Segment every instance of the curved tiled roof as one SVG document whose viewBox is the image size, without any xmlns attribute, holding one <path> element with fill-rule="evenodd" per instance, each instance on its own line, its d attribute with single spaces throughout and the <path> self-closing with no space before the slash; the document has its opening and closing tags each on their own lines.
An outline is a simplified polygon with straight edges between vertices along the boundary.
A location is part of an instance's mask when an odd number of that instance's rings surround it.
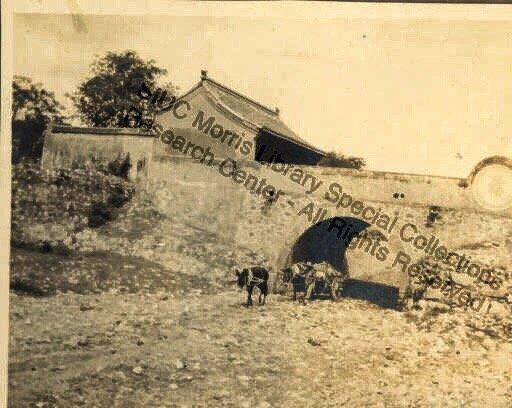
<svg viewBox="0 0 512 408">
<path fill-rule="evenodd" d="M 301 138 L 280 120 L 277 112 L 272 110 L 257 102 L 207 77 L 202 77 L 202 84 L 207 83 L 206 91 L 214 95 L 217 100 L 228 108 L 236 113 L 244 119 L 254 124 L 260 128 L 264 128 L 271 131 L 275 136 L 279 136 L 320 153 L 324 152 L 313 146 Z"/>
<path fill-rule="evenodd" d="M 247 126 L 265 130 L 275 136 L 284 139 L 321 154 L 325 154 L 322 150 L 305 141 L 281 121 L 277 112 L 231 89 L 208 77 L 203 73 L 201 77 L 201 82 L 195 86 L 188 92 L 179 98 L 180 99 L 201 87 L 214 103 L 225 112 Z"/>
</svg>

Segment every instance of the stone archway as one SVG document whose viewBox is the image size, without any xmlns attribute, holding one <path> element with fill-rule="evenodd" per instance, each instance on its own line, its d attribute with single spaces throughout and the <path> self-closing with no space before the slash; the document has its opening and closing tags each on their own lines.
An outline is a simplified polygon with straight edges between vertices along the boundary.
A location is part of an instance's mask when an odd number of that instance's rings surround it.
<svg viewBox="0 0 512 408">
<path fill-rule="evenodd" d="M 290 266 L 294 263 L 310 261 L 314 263 L 325 262 L 329 263 L 332 267 L 341 272 L 348 272 L 349 276 L 351 266 L 347 260 L 347 250 L 352 240 L 367 229 L 369 235 L 373 235 L 369 223 L 357 218 L 340 216 L 327 219 L 317 225 L 299 223 L 290 234 L 279 254 L 276 261 L 277 271 Z M 399 301 L 399 288 L 371 281 L 349 278 L 344 285 L 343 296 L 366 300 L 382 307 L 391 308 L 397 308 Z M 281 291 L 279 287 L 279 278 L 277 276 L 275 289 Z"/>
<path fill-rule="evenodd" d="M 302 233 L 296 240 L 290 248 L 290 252 L 287 258 L 287 266 L 297 262 L 304 262 L 309 261 L 313 263 L 327 262 L 334 268 L 342 272 L 347 272 L 348 267 L 345 253 L 350 242 L 356 234 L 360 233 L 370 226 L 367 222 L 353 217 L 334 217 L 321 222 L 320 224 L 311 226 Z"/>
</svg>

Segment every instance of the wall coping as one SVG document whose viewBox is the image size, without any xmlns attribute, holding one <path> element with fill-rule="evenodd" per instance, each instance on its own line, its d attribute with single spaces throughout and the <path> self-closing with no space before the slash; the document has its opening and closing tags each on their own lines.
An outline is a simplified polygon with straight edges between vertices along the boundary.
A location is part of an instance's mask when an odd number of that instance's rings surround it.
<svg viewBox="0 0 512 408">
<path fill-rule="evenodd" d="M 408 181 L 412 180 L 420 182 L 435 181 L 441 181 L 446 180 L 459 183 L 468 180 L 463 178 L 446 176 L 417 174 L 413 173 L 404 173 L 373 170 L 359 170 L 347 168 L 309 165 L 300 165 L 294 164 L 292 168 L 299 168 L 315 175 L 330 176 L 347 176 L 361 178 L 388 179 L 400 181 Z M 155 157 L 162 162 L 169 161 L 175 161 L 192 162 L 200 164 L 188 157 L 185 157 L 181 154 L 174 154 L 163 153 Z M 238 165 L 242 168 L 267 169 L 267 163 L 264 163 L 249 159 L 236 159 Z M 228 157 L 223 156 L 218 158 L 222 160 Z"/>
<path fill-rule="evenodd" d="M 294 165 L 296 167 L 304 169 L 311 169 L 313 173 L 329 176 L 344 175 L 363 178 L 383 178 L 401 180 L 415 179 L 419 181 L 434 180 L 448 180 L 460 182 L 468 179 L 458 177 L 454 177 L 434 175 L 429 175 L 372 170 L 359 170 L 344 168 L 324 166 Z M 52 134 L 63 133 L 67 133 L 85 135 L 104 135 L 127 136 L 154 137 L 154 132 L 145 130 L 138 128 L 117 128 L 95 127 L 84 127 L 60 125 L 51 124 L 48 129 Z"/>
<path fill-rule="evenodd" d="M 314 171 L 319 172 L 324 175 L 349 175 L 354 177 L 369 178 L 388 178 L 400 180 L 412 179 L 423 180 L 442 180 L 461 181 L 466 180 L 465 178 L 449 176 L 434 175 L 411 173 L 406 173 L 377 170 L 360 170 L 345 168 L 322 166 L 299 166 L 304 167 L 314 168 Z"/>
<path fill-rule="evenodd" d="M 106 135 L 129 136 L 154 137 L 154 133 L 137 128 L 116 128 L 94 127 L 79 127 L 75 126 L 55 125 L 49 125 L 49 131 L 54 134 L 59 133 L 66 133 L 86 135 Z"/>
</svg>

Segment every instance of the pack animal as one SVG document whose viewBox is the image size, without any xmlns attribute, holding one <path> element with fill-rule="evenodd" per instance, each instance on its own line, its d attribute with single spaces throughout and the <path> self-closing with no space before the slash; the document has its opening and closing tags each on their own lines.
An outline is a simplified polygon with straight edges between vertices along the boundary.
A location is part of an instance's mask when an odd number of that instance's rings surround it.
<svg viewBox="0 0 512 408">
<path fill-rule="evenodd" d="M 256 267 L 245 268 L 240 271 L 236 270 L 237 281 L 237 285 L 242 289 L 246 286 L 248 295 L 247 300 L 246 306 L 253 306 L 252 298 L 252 294 L 255 287 L 257 287 L 260 291 L 258 302 L 263 305 L 265 304 L 266 297 L 268 293 L 268 284 L 269 274 L 268 270 L 264 268 L 259 266 L 254 266 Z"/>
<path fill-rule="evenodd" d="M 324 262 L 315 265 L 300 263 L 295 264 L 288 268 L 282 269 L 283 275 L 283 281 L 286 283 L 291 283 L 293 288 L 293 300 L 297 300 L 297 292 L 305 292 L 304 297 L 301 299 L 303 303 L 311 299 L 314 291 L 318 284 L 323 286 L 322 293 L 329 289 L 332 301 L 338 299 L 338 293 L 343 283 L 347 276 L 335 271 Z"/>
<path fill-rule="evenodd" d="M 297 263 L 291 267 L 289 267 L 282 269 L 283 275 L 283 283 L 291 283 L 293 290 L 293 301 L 297 301 L 297 293 L 302 292 L 306 293 L 306 278 L 308 274 L 312 272 L 312 266 L 310 265 L 300 263 L 300 267 Z M 304 302 L 304 299 L 301 300 Z"/>
</svg>

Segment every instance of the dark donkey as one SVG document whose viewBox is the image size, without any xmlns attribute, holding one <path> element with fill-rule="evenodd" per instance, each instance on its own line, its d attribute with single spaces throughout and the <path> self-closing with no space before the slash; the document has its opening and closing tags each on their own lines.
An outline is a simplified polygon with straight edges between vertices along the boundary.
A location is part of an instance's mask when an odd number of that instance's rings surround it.
<svg viewBox="0 0 512 408">
<path fill-rule="evenodd" d="M 258 266 L 247 268 L 242 269 L 242 271 L 236 270 L 237 280 L 237 284 L 242 290 L 245 285 L 247 287 L 248 297 L 246 306 L 252 306 L 252 294 L 254 287 L 258 287 L 260 291 L 259 298 L 259 304 L 265 304 L 265 300 L 268 293 L 268 284 L 269 274 L 268 270 L 262 267 Z"/>
</svg>

